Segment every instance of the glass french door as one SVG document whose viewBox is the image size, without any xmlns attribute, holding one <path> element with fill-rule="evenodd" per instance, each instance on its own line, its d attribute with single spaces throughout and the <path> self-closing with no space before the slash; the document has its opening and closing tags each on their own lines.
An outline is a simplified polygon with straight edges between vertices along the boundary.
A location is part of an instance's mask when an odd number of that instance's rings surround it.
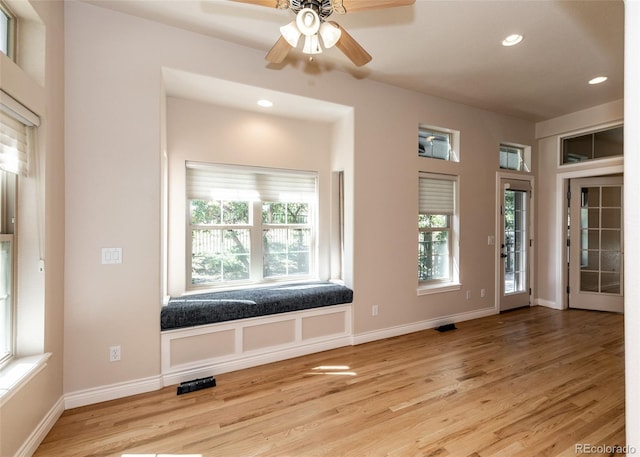
<svg viewBox="0 0 640 457">
<path fill-rule="evenodd" d="M 529 181 L 510 179 L 501 179 L 502 198 L 500 212 L 501 216 L 500 253 L 501 286 L 500 305 L 501 311 L 522 307 L 530 305 L 529 272 L 529 254 L 530 244 L 529 240 L 530 214 L 530 199 L 531 185 Z"/>
<path fill-rule="evenodd" d="M 624 308 L 623 285 L 623 177 L 608 177 L 584 178 L 571 180 L 570 189 L 570 238 L 569 261 L 569 307 L 622 313 Z"/>
</svg>

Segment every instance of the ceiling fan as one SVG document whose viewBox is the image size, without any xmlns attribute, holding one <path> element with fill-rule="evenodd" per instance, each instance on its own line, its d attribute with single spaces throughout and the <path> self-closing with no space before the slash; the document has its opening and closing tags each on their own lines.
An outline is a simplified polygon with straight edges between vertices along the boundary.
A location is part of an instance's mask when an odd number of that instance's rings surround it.
<svg viewBox="0 0 640 457">
<path fill-rule="evenodd" d="M 415 0 L 232 0 L 232 1 L 282 9 L 289 9 L 296 14 L 295 20 L 280 28 L 281 36 L 265 57 L 269 63 L 281 63 L 286 57 L 290 50 L 297 47 L 301 37 L 304 36 L 303 53 L 311 55 L 322 53 L 322 45 L 326 48 L 336 47 L 342 52 L 357 66 L 361 66 L 369 62 L 372 58 L 363 47 L 336 22 L 326 20 L 332 13 L 343 14 L 373 9 L 389 8 L 409 5 L 415 3 Z"/>
</svg>

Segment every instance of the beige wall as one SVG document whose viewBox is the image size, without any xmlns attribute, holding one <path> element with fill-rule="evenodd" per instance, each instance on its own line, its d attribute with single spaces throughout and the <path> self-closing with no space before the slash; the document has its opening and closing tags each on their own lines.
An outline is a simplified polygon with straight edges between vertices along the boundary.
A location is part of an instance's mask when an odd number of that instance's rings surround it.
<svg viewBox="0 0 640 457">
<path fill-rule="evenodd" d="M 167 104 L 167 130 L 169 165 L 170 204 L 169 209 L 169 294 L 173 296 L 182 294 L 186 291 L 185 250 L 185 161 L 227 164 L 245 164 L 262 167 L 314 171 L 318 172 L 319 194 L 319 252 L 318 273 L 320 278 L 330 279 L 329 235 L 330 231 L 330 193 L 331 189 L 332 125 L 324 122 L 292 119 L 250 112 L 183 99 L 170 97 Z"/>
<path fill-rule="evenodd" d="M 46 25 L 45 127 L 41 154 L 45 156 L 46 231 L 45 246 L 47 269 L 44 284 L 44 349 L 53 354 L 46 368 L 0 409 L 0 455 L 13 455 L 62 396 L 62 319 L 65 323 L 64 393 L 159 375 L 160 238 L 160 169 L 162 85 L 160 69 L 163 65 L 351 105 L 356 117 L 334 126 L 334 138 L 354 136 L 354 157 L 332 168 L 347 168 L 354 198 L 347 200 L 347 226 L 353 240 L 347 247 L 346 272 L 357 293 L 356 332 L 366 332 L 453 313 L 485 308 L 493 299 L 493 251 L 486 244 L 486 236 L 494 232 L 494 186 L 497 167 L 496 147 L 501 140 L 532 145 L 540 179 L 551 164 L 551 149 L 539 132 L 541 151 L 537 160 L 532 124 L 368 81 L 358 81 L 338 72 L 312 76 L 294 68 L 272 71 L 266 70 L 259 52 L 69 1 L 66 6 L 67 48 L 63 56 L 63 22 L 61 2 L 34 2 L 34 6 Z M 460 173 L 462 198 L 461 255 L 462 292 L 420 297 L 415 296 L 415 244 L 416 170 Z M 458 129 L 462 131 L 461 165 L 423 163 L 415 157 L 417 123 L 421 122 Z M 537 239 L 537 289 L 542 298 L 553 300 L 553 275 L 542 274 L 554 263 L 544 256 L 544 228 L 554 223 L 544 218 L 554 190 L 544 188 L 552 182 L 539 181 Z M 100 246 L 123 246 L 125 263 L 116 268 L 100 266 Z M 637 445 L 639 399 L 629 390 L 633 402 L 627 406 L 628 442 Z M 116 365 L 107 363 L 107 346 L 118 343 L 123 345 L 123 361 Z M 637 1 L 632 19 L 627 3 L 627 30 L 640 30 Z M 68 104 L 66 165 L 63 156 L 64 101 Z M 626 179 L 637 173 L 637 159 L 625 163 Z M 638 132 L 627 128 L 626 146 L 638 144 Z M 637 327 L 637 313 L 627 313 L 627 330 Z M 627 111 L 637 120 L 637 90 Z M 627 370 L 627 382 L 637 382 L 639 369 Z M 632 48 L 627 41 L 627 59 L 639 45 L 636 31 Z M 480 286 L 489 291 L 486 303 L 477 299 Z M 637 225 L 637 212 L 627 211 L 627 223 Z M 370 304 L 380 305 L 380 316 L 370 317 Z M 627 244 L 627 261 L 637 250 L 637 244 Z M 462 295 L 467 288 L 475 293 L 468 303 Z M 381 219 L 378 209 L 383 202 L 388 210 Z M 0 85 L 7 88 L 7 73 L 1 74 Z M 637 72 L 628 71 L 627 80 L 637 80 Z M 67 76 L 63 82 L 63 62 L 67 60 Z M 637 302 L 637 291 L 626 296 Z M 63 284 L 67 295 L 63 312 Z M 639 345 L 627 344 L 629 352 Z M 628 331 L 628 344 L 635 333 Z M 627 196 L 638 192 L 627 188 Z M 64 221 L 67 225 L 65 250 Z"/>
<path fill-rule="evenodd" d="M 0 410 L 0 456 L 13 456 L 17 451 L 28 452 L 29 448 L 23 446 L 36 435 L 49 413 L 62 411 L 64 262 L 64 216 L 65 209 L 64 184 L 64 10 L 61 2 L 31 1 L 32 10 L 27 3 L 10 2 L 18 15 L 28 14 L 27 30 L 32 38 L 22 50 L 19 65 L 27 72 L 28 78 L 3 63 L 0 78 L 0 87 L 32 109 L 41 117 L 41 125 L 38 131 L 37 141 L 42 187 L 38 189 L 33 178 L 25 179 L 21 188 L 22 226 L 18 230 L 22 238 L 19 242 L 20 258 L 18 292 L 18 355 L 30 355 L 45 352 L 51 353 L 47 366 L 4 403 Z M 43 254 L 39 252 L 38 222 L 36 193 L 41 193 L 43 203 L 40 210 L 44 215 Z M 45 259 L 45 274 L 38 272 L 38 263 L 41 256 Z M 30 88 L 30 80 L 35 82 L 36 88 Z"/>
<path fill-rule="evenodd" d="M 67 36 L 66 83 L 71 89 L 67 95 L 67 244 L 65 391 L 69 392 L 159 375 L 160 244 L 160 175 L 162 67 L 167 67 L 342 104 L 353 108 L 353 159 L 346 159 L 352 196 L 348 204 L 349 241 L 346 277 L 351 275 L 356 299 L 354 327 L 356 333 L 375 331 L 455 314 L 490 308 L 494 305 L 494 248 L 486 243 L 495 230 L 495 174 L 498 170 L 498 147 L 501 140 L 534 146 L 534 124 L 370 81 L 355 79 L 341 72 L 307 73 L 298 68 L 266 69 L 260 52 L 83 4 L 70 2 L 66 4 Z M 460 265 L 461 291 L 418 297 L 416 293 L 416 242 L 417 175 L 419 170 L 459 174 L 461 201 Z M 461 130 L 460 163 L 438 163 L 416 157 L 417 129 L 419 122 Z M 124 262 L 121 266 L 100 266 L 100 247 L 122 247 Z M 122 345 L 122 362 L 109 364 L 106 349 L 114 344 Z M 338 141 L 351 120 L 335 126 L 331 141 Z M 371 317 L 371 305 L 379 305 L 379 316 Z M 487 298 L 480 299 L 480 288 L 487 289 Z M 472 290 L 472 300 L 465 300 L 465 290 Z"/>
<path fill-rule="evenodd" d="M 566 201 L 563 197 L 566 193 L 566 187 L 569 179 L 584 176 L 595 176 L 603 174 L 620 173 L 622 169 L 622 159 L 610 159 L 588 163 L 564 166 L 559 165 L 560 157 L 559 152 L 561 137 L 582 132 L 595 130 L 622 123 L 623 119 L 623 101 L 621 100 L 538 123 L 536 127 L 536 135 L 538 139 L 538 184 L 537 203 L 538 207 L 537 234 L 537 264 L 536 275 L 538 284 L 536 298 L 539 304 L 559 309 L 566 308 L 566 291 L 567 281 L 563 246 L 566 245 L 562 223 L 566 223 Z"/>
</svg>

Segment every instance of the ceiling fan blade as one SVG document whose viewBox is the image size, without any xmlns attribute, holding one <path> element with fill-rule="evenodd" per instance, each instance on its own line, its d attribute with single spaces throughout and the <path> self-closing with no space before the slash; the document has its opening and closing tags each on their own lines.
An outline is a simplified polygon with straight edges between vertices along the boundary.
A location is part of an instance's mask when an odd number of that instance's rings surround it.
<svg viewBox="0 0 640 457">
<path fill-rule="evenodd" d="M 342 0 L 344 8 L 347 13 L 355 12 L 372 9 L 376 9 L 406 6 L 414 4 L 416 0 Z"/>
<path fill-rule="evenodd" d="M 265 58 L 267 61 L 274 64 L 278 64 L 284 61 L 292 47 L 287 41 L 284 37 L 280 36 L 278 40 L 267 54 Z"/>
<path fill-rule="evenodd" d="M 276 8 L 285 8 L 289 6 L 287 1 L 283 2 L 282 0 L 230 0 L 236 2 L 256 5 L 261 6 Z"/>
<path fill-rule="evenodd" d="M 347 56 L 356 66 L 360 66 L 364 65 L 372 60 L 372 58 L 363 47 L 359 45 L 355 39 L 349 34 L 340 25 L 333 21 L 329 21 L 329 23 L 341 29 L 341 35 L 335 46 Z"/>
</svg>

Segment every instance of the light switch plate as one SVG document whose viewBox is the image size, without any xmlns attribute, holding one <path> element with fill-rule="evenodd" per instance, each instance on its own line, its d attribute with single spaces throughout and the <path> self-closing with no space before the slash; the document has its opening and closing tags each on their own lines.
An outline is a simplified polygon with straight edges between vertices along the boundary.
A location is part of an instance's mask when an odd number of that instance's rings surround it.
<svg viewBox="0 0 640 457">
<path fill-rule="evenodd" d="M 122 264 L 122 248 L 102 248 L 102 264 Z"/>
</svg>

